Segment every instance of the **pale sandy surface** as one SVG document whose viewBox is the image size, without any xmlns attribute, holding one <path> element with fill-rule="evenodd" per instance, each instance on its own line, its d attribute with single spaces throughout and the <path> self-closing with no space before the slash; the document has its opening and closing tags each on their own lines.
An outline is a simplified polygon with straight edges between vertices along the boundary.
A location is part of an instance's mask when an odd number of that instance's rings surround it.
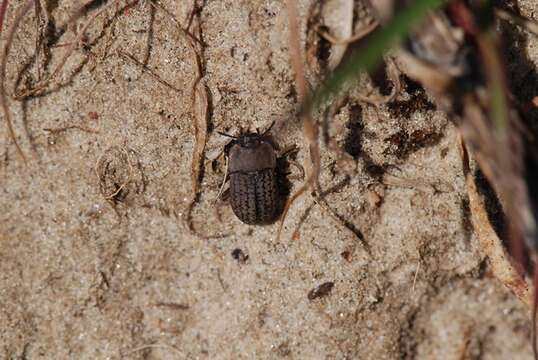
<svg viewBox="0 0 538 360">
<path fill-rule="evenodd" d="M 4 124 L 0 129 L 0 359 L 531 359 L 530 330 L 526 308 L 489 274 L 487 262 L 481 257 L 469 218 L 465 187 L 455 141 L 456 131 L 443 114 L 431 108 L 421 93 L 401 107 L 405 109 L 418 101 L 418 109 L 399 113 L 384 106 L 378 108 L 350 99 L 335 118 L 332 137 L 356 155 L 357 166 L 346 183 L 344 169 L 336 165 L 336 155 L 322 147 L 323 189 L 343 184 L 326 197 L 331 208 L 361 233 L 370 250 L 369 255 L 356 235 L 344 229 L 306 194 L 291 209 L 280 243 L 275 240 L 278 224 L 263 227 L 247 226 L 236 219 L 228 205 L 214 206 L 224 169 L 224 161 L 206 165 L 201 200 L 193 212 L 197 231 L 207 235 L 222 233 L 234 235 L 209 240 L 189 235 L 180 221 L 191 192 L 190 161 L 194 142 L 190 98 L 194 72 L 193 59 L 184 39 L 167 16 L 156 10 L 152 23 L 148 3 L 131 8 L 109 24 L 91 51 L 88 62 L 66 87 L 23 104 L 10 100 L 16 132 L 29 161 L 26 167 L 9 142 Z M 206 82 L 211 96 L 210 148 L 223 140 L 214 130 L 231 131 L 239 127 L 264 128 L 274 120 L 287 119 L 287 124 L 273 133 L 280 146 L 298 144 L 300 162 L 307 154 L 295 113 L 297 105 L 287 46 L 287 14 L 281 1 L 228 1 L 207 1 L 201 11 Z M 8 65 L 8 90 L 33 51 L 36 22 L 28 15 L 17 33 Z M 99 163 L 114 167 L 118 180 L 132 174 L 123 202 L 114 207 L 102 195 L 96 169 Z M 142 61 L 149 53 L 148 66 L 179 90 L 175 92 L 117 54 L 122 50 Z M 531 73 L 538 58 L 538 41 L 522 36 L 518 48 L 527 51 Z M 191 2 L 167 0 L 161 3 L 182 21 L 186 17 Z M 309 301 L 308 291 L 329 280 L 335 284 L 328 296 Z M 50 1 L 54 18 L 63 19 L 70 1 Z M 517 70 L 516 56 L 508 57 L 516 85 L 531 78 Z M 520 2 L 524 14 L 537 16 L 538 9 L 534 1 Z M 70 125 L 100 130 L 97 134 L 75 128 L 53 133 L 45 131 Z M 111 11 L 89 28 L 92 36 L 100 32 Z M 84 56 L 78 50 L 68 63 L 63 78 Z M 245 263 L 238 262 L 230 253 L 238 247 L 249 257 Z M 310 1 L 300 1 L 303 34 Z M 64 49 L 54 48 L 52 62 L 57 63 Z M 59 42 L 67 43 L 74 35 L 68 32 Z M 398 101 L 411 98 L 405 90 Z M 298 236 L 290 238 L 301 220 Z M 146 344 L 154 347 L 133 352 Z M 301 183 L 292 179 L 294 190 Z M 375 170 L 385 170 L 384 179 Z"/>
</svg>

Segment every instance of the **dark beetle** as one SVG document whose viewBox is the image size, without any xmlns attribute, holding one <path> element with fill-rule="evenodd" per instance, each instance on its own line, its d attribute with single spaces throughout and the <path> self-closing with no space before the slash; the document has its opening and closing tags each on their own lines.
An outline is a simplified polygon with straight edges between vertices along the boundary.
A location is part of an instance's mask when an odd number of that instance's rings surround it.
<svg viewBox="0 0 538 360">
<path fill-rule="evenodd" d="M 228 153 L 229 159 L 228 171 L 230 179 L 230 199 L 232 208 L 237 217 L 246 224 L 259 225 L 272 223 L 277 215 L 276 156 L 274 147 L 265 136 L 270 128 L 263 133 L 246 133 L 234 138 Z"/>
</svg>

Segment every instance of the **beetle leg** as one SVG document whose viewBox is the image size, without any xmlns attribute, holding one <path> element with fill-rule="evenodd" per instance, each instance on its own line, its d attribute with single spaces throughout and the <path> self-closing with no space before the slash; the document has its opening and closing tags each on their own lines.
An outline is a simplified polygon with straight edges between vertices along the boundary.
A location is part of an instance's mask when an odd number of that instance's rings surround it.
<svg viewBox="0 0 538 360">
<path fill-rule="evenodd" d="M 305 176 L 305 171 L 303 166 L 298 162 L 294 160 L 288 160 L 289 164 L 292 165 L 299 170 L 300 174 L 291 176 L 289 176 L 290 181 L 291 180 L 304 180 Z"/>
<path fill-rule="evenodd" d="M 263 131 L 260 135 L 263 137 L 265 137 L 271 130 L 275 124 L 275 121 L 273 121 L 266 130 Z M 259 134 L 259 131 L 258 132 Z"/>
<path fill-rule="evenodd" d="M 222 192 L 221 197 L 220 197 L 223 202 L 227 201 L 228 199 L 229 201 L 230 195 L 230 189 L 228 188 L 226 189 Z"/>
<path fill-rule="evenodd" d="M 215 200 L 216 202 L 221 196 L 222 194 L 222 197 L 224 192 L 225 192 L 224 188 L 225 188 L 226 181 L 228 180 L 229 175 L 228 173 L 229 159 L 230 158 L 226 157 L 225 170 L 225 172 L 221 186 Z"/>
<path fill-rule="evenodd" d="M 300 150 L 299 149 L 296 145 L 287 145 L 280 153 L 279 158 L 285 157 L 296 153 Z"/>
<path fill-rule="evenodd" d="M 305 176 L 305 171 L 303 166 L 298 162 L 294 160 L 290 159 L 287 159 L 288 163 L 298 169 L 300 173 L 299 175 L 290 176 L 288 180 L 304 180 Z M 295 145 L 289 145 L 284 148 L 281 152 L 281 154 L 277 157 L 281 158 L 289 156 L 295 154 L 299 151 L 299 148 Z M 289 172 L 284 175 L 289 175 L 292 173 L 290 172 Z"/>
</svg>

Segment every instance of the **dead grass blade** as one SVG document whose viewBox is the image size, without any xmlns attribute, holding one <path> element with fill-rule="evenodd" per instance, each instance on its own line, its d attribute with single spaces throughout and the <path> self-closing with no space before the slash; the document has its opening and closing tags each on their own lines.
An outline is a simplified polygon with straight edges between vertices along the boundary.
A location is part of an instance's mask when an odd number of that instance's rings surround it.
<svg viewBox="0 0 538 360">
<path fill-rule="evenodd" d="M 307 85 L 305 75 L 303 60 L 303 55 L 301 50 L 298 18 L 298 14 L 296 1 L 292 0 L 287 0 L 286 3 L 288 13 L 289 39 L 289 54 L 292 67 L 295 77 L 295 85 L 297 90 L 299 101 L 303 101 L 306 97 L 307 93 Z"/>
<path fill-rule="evenodd" d="M 183 92 L 171 84 L 165 80 L 146 65 L 143 63 L 139 61 L 133 56 L 132 55 L 122 51 L 118 51 L 118 54 L 125 59 L 130 61 L 139 66 L 142 71 L 147 73 L 157 81 L 163 85 L 180 94 Z"/>
<path fill-rule="evenodd" d="M 194 227 L 192 216 L 192 212 L 200 194 L 200 185 L 204 162 L 204 155 L 208 132 L 208 108 L 209 104 L 208 99 L 207 89 L 203 80 L 201 55 L 197 49 L 194 40 L 187 34 L 187 30 L 180 28 L 193 54 L 196 77 L 193 86 L 192 102 L 191 106 L 194 119 L 193 127 L 194 127 L 195 144 L 192 156 L 191 167 L 192 195 L 187 206 L 185 218 L 185 224 L 190 233 L 199 237 L 208 238 L 199 234 Z M 198 35 L 200 35 L 199 21 L 197 18 L 193 20 L 196 23 Z"/>
<path fill-rule="evenodd" d="M 200 78 L 194 87 L 193 104 L 194 126 L 195 144 L 192 156 L 191 169 L 192 192 L 192 196 L 187 207 L 187 213 L 185 219 L 187 227 L 191 233 L 196 234 L 192 219 L 192 211 L 198 199 L 200 190 L 200 181 L 204 160 L 204 153 L 207 137 L 207 126 L 208 106 L 207 89 Z"/>
</svg>

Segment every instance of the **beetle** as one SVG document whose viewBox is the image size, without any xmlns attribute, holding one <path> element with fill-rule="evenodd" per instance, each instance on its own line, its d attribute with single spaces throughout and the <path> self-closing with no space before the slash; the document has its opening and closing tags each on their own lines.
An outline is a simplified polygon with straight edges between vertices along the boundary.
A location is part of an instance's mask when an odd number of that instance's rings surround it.
<svg viewBox="0 0 538 360">
<path fill-rule="evenodd" d="M 223 133 L 219 134 L 235 139 L 229 144 L 228 155 L 229 162 L 228 173 L 230 184 L 230 200 L 233 212 L 242 222 L 252 225 L 263 225 L 273 223 L 276 217 L 279 201 L 277 191 L 276 169 L 277 165 L 277 157 L 275 148 L 267 136 L 273 125 L 262 133 L 245 132 L 238 137 Z"/>
</svg>

